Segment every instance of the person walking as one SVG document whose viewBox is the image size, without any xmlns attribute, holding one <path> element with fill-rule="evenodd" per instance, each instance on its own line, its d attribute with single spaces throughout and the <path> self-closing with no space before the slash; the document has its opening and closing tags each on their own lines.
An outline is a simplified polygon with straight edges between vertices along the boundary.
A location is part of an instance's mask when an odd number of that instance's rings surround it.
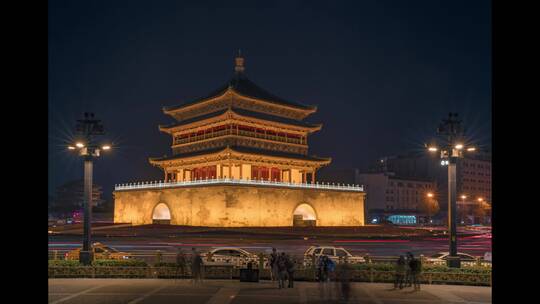
<svg viewBox="0 0 540 304">
<path fill-rule="evenodd" d="M 274 281 L 278 280 L 278 269 L 277 265 L 278 259 L 278 254 L 276 248 L 272 248 L 272 252 L 270 255 L 270 259 L 269 263 L 270 263 L 271 276 L 271 280 Z"/>
<path fill-rule="evenodd" d="M 294 276 L 295 266 L 295 262 L 290 256 L 286 255 L 286 268 L 288 280 L 288 288 L 293 288 L 294 286 Z"/>
<path fill-rule="evenodd" d="M 203 262 L 201 257 L 194 247 L 193 249 L 192 247 L 192 258 L 191 267 L 193 279 L 193 284 L 196 285 L 202 283 L 202 264 Z"/>
<path fill-rule="evenodd" d="M 420 289 L 420 278 L 422 267 L 420 259 L 416 258 L 413 258 L 411 262 L 411 267 L 410 265 L 411 271 L 411 280 L 415 291 L 419 291 Z"/>
<path fill-rule="evenodd" d="M 397 261 L 396 265 L 395 274 L 394 289 L 403 289 L 404 278 L 406 271 L 406 261 L 403 255 L 400 255 L 400 256 Z"/>
<path fill-rule="evenodd" d="M 175 278 L 179 278 L 178 277 L 179 272 L 183 277 L 185 274 L 186 262 L 186 258 L 182 250 L 183 249 L 179 247 L 178 250 L 176 257 L 176 273 Z"/>
</svg>

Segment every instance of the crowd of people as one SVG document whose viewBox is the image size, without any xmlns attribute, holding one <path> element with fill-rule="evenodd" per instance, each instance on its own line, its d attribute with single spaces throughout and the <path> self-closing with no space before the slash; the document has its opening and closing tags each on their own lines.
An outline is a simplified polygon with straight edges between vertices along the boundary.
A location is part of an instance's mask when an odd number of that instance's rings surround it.
<svg viewBox="0 0 540 304">
<path fill-rule="evenodd" d="M 312 262 L 315 266 L 316 274 L 316 278 L 320 285 L 321 299 L 327 299 L 339 297 L 343 300 L 348 301 L 350 294 L 350 285 L 352 268 L 345 256 L 338 264 L 326 255 L 322 255 L 318 257 L 313 257 Z M 395 272 L 394 289 L 401 289 L 412 286 L 416 291 L 420 290 L 420 282 L 419 278 L 422 270 L 421 260 L 415 257 L 411 252 L 407 252 L 406 256 L 401 255 L 396 262 Z M 277 248 L 273 248 L 268 260 L 272 282 L 278 281 L 278 289 L 294 287 L 294 274 L 297 261 L 289 255 L 284 252 L 278 253 Z M 189 263 L 194 285 L 198 285 L 202 283 L 203 277 L 203 261 L 200 254 L 192 247 L 192 252 L 189 260 L 180 248 L 176 259 L 177 269 L 176 278 L 179 273 L 185 274 Z"/>
</svg>

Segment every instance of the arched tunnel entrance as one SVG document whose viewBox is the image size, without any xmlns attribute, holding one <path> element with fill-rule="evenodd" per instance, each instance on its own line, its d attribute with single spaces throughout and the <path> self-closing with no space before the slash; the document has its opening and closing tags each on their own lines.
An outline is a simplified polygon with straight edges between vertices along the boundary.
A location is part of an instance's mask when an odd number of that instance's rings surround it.
<svg viewBox="0 0 540 304">
<path fill-rule="evenodd" d="M 169 208 L 166 204 L 162 203 L 159 203 L 154 209 L 152 216 L 152 223 L 155 224 L 170 224 L 171 216 L 171 214 Z"/>
<path fill-rule="evenodd" d="M 316 226 L 317 215 L 316 214 L 315 210 L 308 204 L 304 203 L 297 206 L 293 213 L 293 226 L 296 227 L 312 227 Z"/>
</svg>

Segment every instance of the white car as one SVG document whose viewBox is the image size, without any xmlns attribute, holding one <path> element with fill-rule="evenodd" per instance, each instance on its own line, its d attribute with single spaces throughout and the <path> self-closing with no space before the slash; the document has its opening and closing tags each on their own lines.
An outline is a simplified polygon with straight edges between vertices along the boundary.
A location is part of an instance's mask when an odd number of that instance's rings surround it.
<svg viewBox="0 0 540 304">
<path fill-rule="evenodd" d="M 440 252 L 438 253 L 428 257 L 425 259 L 427 263 L 440 264 L 446 264 L 446 262 L 449 256 L 449 252 Z M 471 255 L 463 253 L 458 253 L 459 258 L 460 256 L 460 261 L 463 262 L 468 263 L 472 263 L 477 261 L 477 258 Z"/>
<path fill-rule="evenodd" d="M 228 266 L 243 267 L 247 266 L 248 261 L 253 263 L 253 267 L 257 267 L 259 258 L 256 254 L 253 254 L 243 249 L 236 247 L 218 247 L 214 248 L 208 252 L 201 254 L 203 260 L 203 264 L 205 265 Z"/>
<path fill-rule="evenodd" d="M 365 263 L 365 259 L 360 256 L 355 256 L 351 254 L 345 249 L 343 247 L 323 246 L 310 246 L 304 254 L 304 266 L 311 265 L 313 260 L 317 260 L 320 256 L 325 255 L 331 259 L 337 264 L 344 261 L 346 257 L 347 262 L 352 264 Z"/>
</svg>

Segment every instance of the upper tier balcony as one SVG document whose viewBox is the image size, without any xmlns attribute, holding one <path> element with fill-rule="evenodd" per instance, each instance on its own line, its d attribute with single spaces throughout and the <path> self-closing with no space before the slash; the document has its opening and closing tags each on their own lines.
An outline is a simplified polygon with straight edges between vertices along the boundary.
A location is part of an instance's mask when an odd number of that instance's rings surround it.
<svg viewBox="0 0 540 304">
<path fill-rule="evenodd" d="M 174 141 L 174 145 L 178 145 L 196 142 L 208 139 L 211 139 L 223 136 L 231 135 L 240 136 L 251 138 L 257 138 L 267 140 L 275 141 L 285 143 L 290 143 L 300 145 L 306 145 L 307 143 L 306 138 L 294 138 L 275 135 L 249 131 L 234 129 L 227 129 L 214 132 L 210 132 L 199 135 L 182 138 L 175 137 Z"/>
</svg>

